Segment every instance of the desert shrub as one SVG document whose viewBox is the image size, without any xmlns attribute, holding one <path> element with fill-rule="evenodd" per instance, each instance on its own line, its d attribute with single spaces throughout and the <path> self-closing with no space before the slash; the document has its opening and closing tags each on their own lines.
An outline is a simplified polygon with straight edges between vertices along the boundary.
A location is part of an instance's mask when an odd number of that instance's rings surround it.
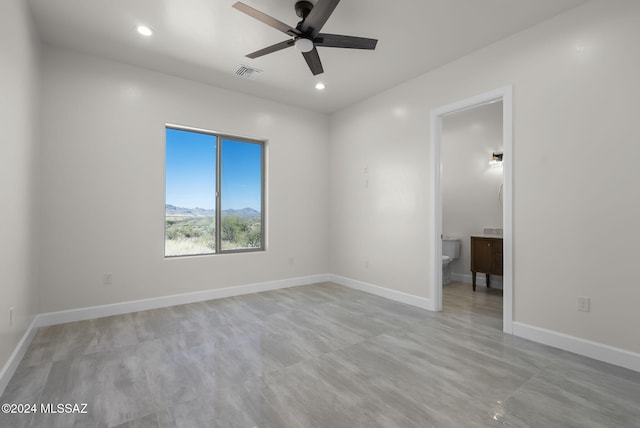
<svg viewBox="0 0 640 428">
<path fill-rule="evenodd" d="M 166 255 L 200 254 L 215 251 L 215 217 L 173 217 L 166 219 L 165 224 L 166 237 L 165 250 Z M 259 218 L 241 218 L 235 215 L 222 216 L 221 223 L 221 238 L 224 243 L 223 248 L 255 248 L 260 246 L 262 241 L 261 223 Z"/>
</svg>

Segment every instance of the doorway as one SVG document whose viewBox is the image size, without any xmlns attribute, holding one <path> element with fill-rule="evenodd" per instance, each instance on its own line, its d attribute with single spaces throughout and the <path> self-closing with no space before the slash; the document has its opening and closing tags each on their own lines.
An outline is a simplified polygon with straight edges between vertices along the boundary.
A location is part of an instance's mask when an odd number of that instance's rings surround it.
<svg viewBox="0 0 640 428">
<path fill-rule="evenodd" d="M 502 101 L 502 125 L 503 167 L 504 181 L 502 190 L 503 248 L 503 331 L 512 335 L 513 327 L 513 212 L 512 188 L 513 166 L 512 162 L 513 124 L 512 86 L 509 86 L 434 109 L 431 113 L 431 137 L 432 181 L 433 185 L 432 194 L 432 222 L 431 229 L 433 238 L 432 245 L 433 252 L 432 303 L 434 311 L 441 311 L 443 303 L 442 252 L 443 221 L 442 214 L 443 210 L 442 187 L 442 160 L 441 156 L 443 119 L 448 115 L 499 101 Z"/>
</svg>

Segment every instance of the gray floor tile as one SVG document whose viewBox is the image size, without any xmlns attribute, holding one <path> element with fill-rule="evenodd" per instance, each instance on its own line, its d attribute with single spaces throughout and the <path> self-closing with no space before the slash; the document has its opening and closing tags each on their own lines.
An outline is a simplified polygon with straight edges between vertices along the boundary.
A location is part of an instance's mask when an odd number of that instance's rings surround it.
<svg viewBox="0 0 640 428">
<path fill-rule="evenodd" d="M 441 427 L 640 427 L 640 374 L 501 333 L 501 292 L 481 287 L 474 294 L 468 284 L 454 283 L 444 287 L 444 312 L 433 313 L 330 283 L 322 283 L 42 328 L 37 333 L 2 397 L 1 402 L 88 403 L 87 414 L 0 415 L 0 427 L 130 427 L 205 427 L 318 428 L 363 427 L 408 428 Z"/>
<path fill-rule="evenodd" d="M 34 404 L 39 408 L 39 401 L 50 371 L 52 363 L 44 363 L 36 366 L 20 366 L 16 371 L 12 379 L 5 389 L 1 399 L 1 403 L 22 404 Z M 15 428 L 28 427 L 33 417 L 33 414 L 25 413 L 22 414 L 0 413 L 0 427 L 11 427 Z"/>
<path fill-rule="evenodd" d="M 31 426 L 36 427 L 102 426 L 111 426 L 140 417 L 155 411 L 143 370 L 143 362 L 132 351 L 133 347 L 92 354 L 78 358 L 54 362 L 39 402 L 56 404 L 61 403 L 79 404 L 87 403 L 87 414 L 38 414 L 34 416 Z"/>
<path fill-rule="evenodd" d="M 113 427 L 114 428 L 161 428 L 158 420 L 158 416 L 155 412 L 144 416 L 140 418 L 123 423 Z"/>
<path fill-rule="evenodd" d="M 131 314 L 125 314 L 116 316 L 100 318 L 40 328 L 29 347 L 23 359 L 22 364 L 27 366 L 39 364 L 45 362 L 52 362 L 81 356 L 96 352 L 107 351 L 136 344 L 138 340 L 135 333 Z"/>
</svg>

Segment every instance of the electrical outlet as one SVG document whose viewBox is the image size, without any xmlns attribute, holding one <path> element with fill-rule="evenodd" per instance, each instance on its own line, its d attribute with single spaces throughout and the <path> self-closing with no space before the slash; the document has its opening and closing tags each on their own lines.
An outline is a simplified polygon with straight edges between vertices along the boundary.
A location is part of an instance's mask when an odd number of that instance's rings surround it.
<svg viewBox="0 0 640 428">
<path fill-rule="evenodd" d="M 295 263 L 294 257 L 289 257 L 289 264 L 292 265 Z"/>
<path fill-rule="evenodd" d="M 13 319 L 14 307 L 10 307 L 9 310 L 9 325 L 10 327 L 13 323 Z"/>
<path fill-rule="evenodd" d="M 365 260 L 364 265 L 364 267 L 368 269 L 369 267 L 369 260 Z"/>
<path fill-rule="evenodd" d="M 590 312 L 590 298 L 588 297 L 578 297 L 578 310 L 581 311 L 586 312 Z"/>
<path fill-rule="evenodd" d="M 103 285 L 112 285 L 113 281 L 112 273 L 107 273 L 103 274 Z"/>
</svg>

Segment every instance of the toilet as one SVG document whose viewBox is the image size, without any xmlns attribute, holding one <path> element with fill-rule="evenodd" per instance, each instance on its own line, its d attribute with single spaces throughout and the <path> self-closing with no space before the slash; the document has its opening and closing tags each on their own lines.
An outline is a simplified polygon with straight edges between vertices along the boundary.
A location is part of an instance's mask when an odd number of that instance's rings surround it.
<svg viewBox="0 0 640 428">
<path fill-rule="evenodd" d="M 451 276 L 449 266 L 450 263 L 454 261 L 460 257 L 461 240 L 459 238 L 447 237 L 442 237 L 442 281 L 443 285 L 447 284 L 451 282 Z"/>
</svg>

